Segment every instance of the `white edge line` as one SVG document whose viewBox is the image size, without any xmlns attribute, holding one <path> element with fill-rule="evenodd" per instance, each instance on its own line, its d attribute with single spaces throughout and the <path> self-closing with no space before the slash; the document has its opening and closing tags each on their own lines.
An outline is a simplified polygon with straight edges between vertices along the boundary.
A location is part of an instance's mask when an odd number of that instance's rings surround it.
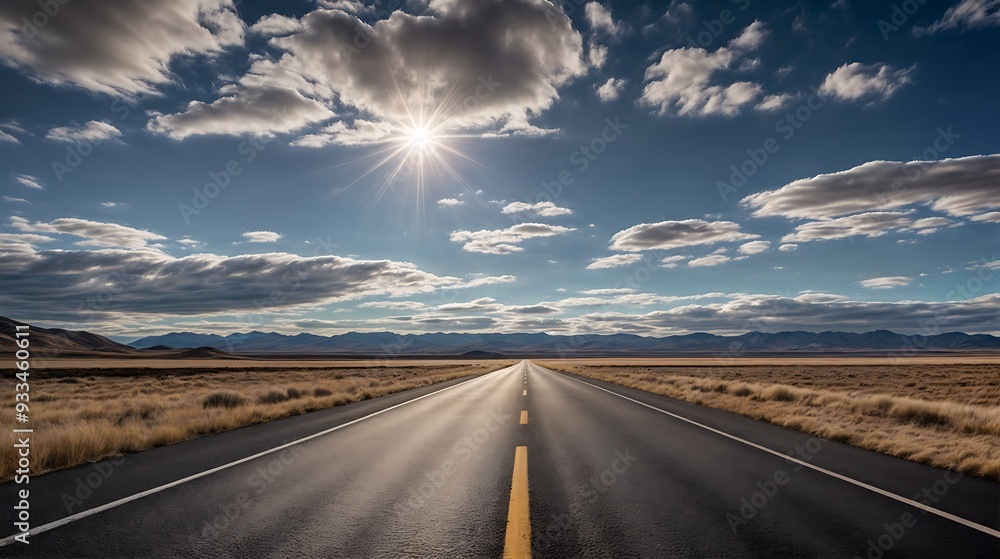
<svg viewBox="0 0 1000 559">
<path fill-rule="evenodd" d="M 826 469 L 719 430 L 667 411 L 582 380 L 566 375 L 562 375 L 567 378 L 619 397 L 728 438 L 835 478 L 933 514 L 960 524 L 1000 539 L 1000 531 L 929 506 L 924 504 Z M 543 367 L 532 365 L 547 370 Z"/>
<path fill-rule="evenodd" d="M 218 466 L 205 471 L 104 504 L 28 530 L 29 536 L 34 536 L 76 521 L 180 485 L 185 483 L 279 451 L 300 443 L 316 438 L 392 410 L 440 393 L 514 368 L 515 365 L 467 380 L 406 401 L 336 426 L 229 463 Z M 0 539 L 0 547 L 7 546 L 15 541 L 16 534 Z"/>
</svg>

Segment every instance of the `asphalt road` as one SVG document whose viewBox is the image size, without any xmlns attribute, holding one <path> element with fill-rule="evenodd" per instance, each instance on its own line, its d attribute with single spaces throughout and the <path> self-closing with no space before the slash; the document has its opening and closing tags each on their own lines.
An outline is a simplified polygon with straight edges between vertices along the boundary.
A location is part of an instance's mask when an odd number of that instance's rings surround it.
<svg viewBox="0 0 1000 559">
<path fill-rule="evenodd" d="M 31 545 L 5 541 L 0 556 L 85 558 L 440 557 L 539 557 L 1000 557 L 1000 484 L 961 476 L 675 400 L 558 373 L 525 362 L 500 371 L 224 433 L 31 479 Z M 13 512 L 5 505 L 3 535 L 12 535 Z M 5 503 L 16 503 L 10 482 L 0 487 Z"/>
</svg>

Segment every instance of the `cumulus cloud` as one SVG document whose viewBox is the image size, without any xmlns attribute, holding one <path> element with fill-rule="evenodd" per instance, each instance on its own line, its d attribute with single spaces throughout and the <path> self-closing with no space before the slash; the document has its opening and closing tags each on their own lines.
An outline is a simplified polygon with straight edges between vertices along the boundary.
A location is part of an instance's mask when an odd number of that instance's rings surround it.
<svg viewBox="0 0 1000 559">
<path fill-rule="evenodd" d="M 0 254 L 0 307 L 11 313 L 24 313 L 39 318 L 69 319 L 80 318 L 81 303 L 88 294 L 101 294 L 109 284 L 102 278 L 120 277 L 125 285 L 97 309 L 82 308 L 94 321 L 120 315 L 185 315 L 258 313 L 261 300 L 267 302 L 274 311 L 377 296 L 397 297 L 433 291 L 442 288 L 463 288 L 467 283 L 459 278 L 438 276 L 421 270 L 409 263 L 386 260 L 361 260 L 336 256 L 303 257 L 285 253 L 228 256 L 197 254 L 176 258 L 158 251 L 146 249 L 129 251 L 106 249 Z M 283 296 L 276 301 L 274 293 L 279 293 Z"/>
<path fill-rule="evenodd" d="M 224 93 L 232 96 L 224 112 L 272 114 L 271 107 L 257 108 L 265 100 L 244 91 L 265 88 L 295 89 L 297 96 L 288 94 L 274 101 L 289 105 L 293 119 L 254 122 L 260 132 L 286 132 L 326 116 L 329 108 L 338 105 L 400 127 L 412 126 L 413 115 L 433 115 L 434 122 L 418 123 L 441 131 L 459 129 L 485 129 L 507 133 L 537 133 L 528 120 L 551 106 L 558 97 L 558 88 L 585 71 L 582 39 L 561 9 L 548 2 L 516 0 L 501 3 L 466 0 L 435 0 L 418 15 L 398 11 L 371 24 L 341 9 L 317 9 L 299 19 L 301 29 L 287 36 L 272 38 L 268 44 L 284 52 L 279 59 L 257 58 L 246 75 Z M 192 121 L 221 118 L 197 103 L 179 114 L 160 117 L 157 130 L 170 131 L 166 124 L 191 114 Z M 299 113 L 307 109 L 307 119 Z"/>
<path fill-rule="evenodd" d="M 910 76 L 912 69 L 897 69 L 887 64 L 875 64 L 867 65 L 856 62 L 841 66 L 827 76 L 820 88 L 820 92 L 842 100 L 853 101 L 865 98 L 889 99 L 899 88 L 911 82 Z"/>
<path fill-rule="evenodd" d="M 248 29 L 251 33 L 270 37 L 288 35 L 300 31 L 302 28 L 297 19 L 278 14 L 269 14 L 262 17 L 253 25 Z"/>
<path fill-rule="evenodd" d="M 669 250 L 683 247 L 755 239 L 758 235 L 741 232 L 739 224 L 728 221 L 706 221 L 698 219 L 691 219 L 680 221 L 667 221 L 650 224 L 640 224 L 616 233 L 612 238 L 610 249 L 633 252 L 646 250 L 661 249 Z"/>
<path fill-rule="evenodd" d="M 687 264 L 690 267 L 711 267 L 741 259 L 746 257 L 740 257 L 734 258 L 724 254 L 716 253 L 690 260 Z"/>
<path fill-rule="evenodd" d="M 589 65 L 594 68 L 599 68 L 603 67 L 607 59 L 608 53 L 608 47 L 590 42 L 588 46 L 587 56 Z"/>
<path fill-rule="evenodd" d="M 119 138 L 122 134 L 117 128 L 104 122 L 92 120 L 81 126 L 77 126 L 57 127 L 52 129 L 46 134 L 46 138 L 51 140 L 70 143 L 74 143 L 83 141 L 94 142 Z"/>
<path fill-rule="evenodd" d="M 926 28 L 915 28 L 914 30 L 917 34 L 926 33 L 935 33 L 941 31 L 955 29 L 973 29 L 1000 26 L 1000 0 L 961 0 L 959 3 L 948 9 L 942 18 Z"/>
<path fill-rule="evenodd" d="M 786 106 L 796 97 L 791 94 L 775 94 L 765 96 L 762 101 L 755 106 L 756 110 L 764 112 L 780 110 Z"/>
<path fill-rule="evenodd" d="M 845 238 L 855 236 L 879 237 L 890 231 L 907 228 L 913 224 L 907 213 L 899 212 L 869 212 L 860 214 L 837 218 L 805 223 L 796 227 L 793 233 L 787 235 L 782 238 L 782 243 L 793 243 L 820 240 L 828 240 Z"/>
<path fill-rule="evenodd" d="M 771 247 L 771 243 L 768 241 L 753 241 L 742 244 L 738 249 L 741 254 L 751 255 L 769 251 Z"/>
<path fill-rule="evenodd" d="M 44 188 L 39 178 L 32 175 L 24 174 L 14 174 L 13 179 L 18 183 L 29 188 L 37 190 L 43 190 Z"/>
<path fill-rule="evenodd" d="M 661 267 L 666 269 L 675 268 L 683 261 L 689 257 L 682 255 L 675 255 L 666 257 L 661 260 Z"/>
<path fill-rule="evenodd" d="M 622 30 L 622 25 L 614 20 L 609 9 L 597 2 L 588 2 L 585 6 L 585 17 L 590 27 L 595 33 L 602 32 L 614 37 L 618 36 Z"/>
<path fill-rule="evenodd" d="M 450 237 L 451 241 L 463 243 L 463 249 L 469 252 L 503 255 L 523 251 L 520 245 L 523 241 L 534 238 L 549 237 L 575 231 L 575 228 L 571 228 L 535 223 L 522 223 L 506 229 L 472 231 L 454 231 Z"/>
<path fill-rule="evenodd" d="M 779 245 L 779 251 L 785 252 L 789 252 L 794 251 L 798 249 L 798 244 L 792 243 L 788 243 Z"/>
<path fill-rule="evenodd" d="M 1000 223 L 1000 212 L 993 211 L 970 217 L 970 221 L 977 222 Z"/>
<path fill-rule="evenodd" d="M 905 287 L 911 284 L 913 280 L 913 277 L 899 276 L 888 276 L 886 277 L 878 277 L 865 280 L 858 282 L 860 286 L 870 289 L 890 289 L 898 287 Z"/>
<path fill-rule="evenodd" d="M 912 301 L 898 302 L 851 301 L 840 297 L 817 297 L 815 293 L 807 292 L 794 296 L 751 294 L 741 295 L 721 303 L 683 305 L 670 309 L 641 314 L 610 312 L 582 315 L 577 321 L 580 329 L 605 332 L 642 332 L 661 335 L 697 331 L 723 333 L 743 333 L 755 330 L 773 332 L 784 330 L 828 331 L 833 330 L 864 332 L 885 328 L 900 333 L 924 333 L 927 324 L 935 324 L 944 329 L 971 332 L 997 332 L 996 317 L 1000 309 L 1000 294 L 990 294 L 963 301 L 933 302 Z"/>
<path fill-rule="evenodd" d="M 598 87 L 596 88 L 596 92 L 601 101 L 608 102 L 618 99 L 624 88 L 627 82 L 625 79 L 617 79 L 613 77 L 609 77 L 608 80 Z"/>
<path fill-rule="evenodd" d="M 531 215 L 539 217 L 555 217 L 572 215 L 572 210 L 558 206 L 555 203 L 548 201 L 534 203 L 516 202 L 508 204 L 502 208 L 501 213 L 509 215 Z"/>
<path fill-rule="evenodd" d="M 726 85 L 711 85 L 714 76 L 746 60 L 745 53 L 758 47 L 766 36 L 768 32 L 762 23 L 756 20 L 726 46 L 710 52 L 702 48 L 688 47 L 668 50 L 663 53 L 659 61 L 646 68 L 644 79 L 647 83 L 640 98 L 642 104 L 655 108 L 660 115 L 674 114 L 695 116 L 717 114 L 730 116 L 737 114 L 760 97 L 763 90 L 759 84 L 743 81 L 739 81 Z"/>
<path fill-rule="evenodd" d="M 164 236 L 144 230 L 129 227 L 113 223 L 107 223 L 75 218 L 61 218 L 48 222 L 36 222 L 32 223 L 20 216 L 12 216 L 10 226 L 20 232 L 33 233 L 65 234 L 83 238 L 85 240 L 75 243 L 79 246 L 90 247 L 103 247 L 139 249 L 148 247 L 152 241 L 166 240 Z"/>
<path fill-rule="evenodd" d="M 781 216 L 789 218 L 826 218 L 854 213 L 898 208 L 914 204 L 927 204 L 933 210 L 957 217 L 973 215 L 980 211 L 1000 208 L 1000 190 L 996 186 L 1000 181 L 1000 155 L 982 155 L 951 159 L 906 162 L 874 161 L 844 171 L 797 180 L 775 190 L 765 191 L 748 196 L 741 201 L 742 205 L 753 208 L 755 216 Z"/>
<path fill-rule="evenodd" d="M 244 233 L 241 235 L 251 243 L 267 243 L 276 242 L 281 239 L 284 235 L 270 231 L 249 231 Z"/>
<path fill-rule="evenodd" d="M 0 4 L 0 53 L 8 63 L 40 81 L 57 85 L 73 85 L 92 91 L 128 96 L 155 92 L 157 87 L 171 81 L 170 64 L 176 57 L 216 54 L 231 46 L 243 44 L 244 27 L 231 0 L 173 0 L 165 10 L 162 4 L 140 0 L 106 0 L 91 2 L 58 2 L 57 13 L 47 18 L 42 28 L 24 25 L 38 13 L 43 13 L 35 0 L 8 0 Z"/>
<path fill-rule="evenodd" d="M 146 126 L 149 130 L 181 140 L 191 136 L 211 134 L 230 135 L 250 134 L 264 136 L 295 131 L 315 122 L 321 122 L 336 115 L 321 103 L 305 97 L 293 88 L 271 85 L 241 89 L 233 95 L 220 98 L 210 103 L 192 101 L 182 113 L 155 116 Z"/>
<path fill-rule="evenodd" d="M 39 244 L 52 242 L 56 239 L 47 236 L 34 234 L 22 234 L 0 233 L 0 253 L 9 252 L 18 252 L 29 253 L 34 252 Z"/>
<path fill-rule="evenodd" d="M 445 198 L 437 201 L 437 205 L 440 207 L 452 207 L 465 205 L 465 201 L 455 198 Z"/>
<path fill-rule="evenodd" d="M 593 259 L 586 268 L 591 270 L 600 269 L 606 269 L 620 267 L 635 263 L 642 260 L 642 256 L 638 254 L 633 253 L 631 254 L 621 254 L 605 257 Z"/>
<path fill-rule="evenodd" d="M 370 144 L 381 142 L 392 136 L 397 131 L 390 123 L 368 121 L 363 119 L 356 119 L 350 126 L 342 121 L 338 121 L 326 127 L 319 133 L 306 135 L 294 141 L 291 145 L 317 148 L 329 145 L 337 145 L 350 146 Z"/>
</svg>

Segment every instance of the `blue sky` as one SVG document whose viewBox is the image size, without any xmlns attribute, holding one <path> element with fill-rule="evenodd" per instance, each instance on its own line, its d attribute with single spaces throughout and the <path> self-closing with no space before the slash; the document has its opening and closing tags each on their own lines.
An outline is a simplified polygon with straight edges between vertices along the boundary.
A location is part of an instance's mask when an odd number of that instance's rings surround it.
<svg viewBox="0 0 1000 559">
<path fill-rule="evenodd" d="M 995 131 L 1000 14 L 995 0 L 904 2 L 886 6 L 854 1 L 765 3 L 741 1 L 648 3 L 436 0 L 404 3 L 179 1 L 171 12 L 133 0 L 78 1 L 55 8 L 28 0 L 0 6 L 3 99 L 0 132 L 4 219 L 0 231 L 3 315 L 34 323 L 84 328 L 122 338 L 179 330 L 337 333 L 352 330 L 674 334 L 694 331 L 867 330 L 882 328 L 922 335 L 954 330 L 997 333 L 1000 158 Z"/>
</svg>

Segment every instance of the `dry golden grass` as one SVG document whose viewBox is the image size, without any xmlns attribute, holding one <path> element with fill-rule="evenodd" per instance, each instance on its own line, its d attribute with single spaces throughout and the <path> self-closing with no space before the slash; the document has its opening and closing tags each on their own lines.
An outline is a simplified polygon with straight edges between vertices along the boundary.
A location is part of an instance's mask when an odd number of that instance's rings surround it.
<svg viewBox="0 0 1000 559">
<path fill-rule="evenodd" d="M 368 399 L 512 365 L 504 363 L 355 368 L 217 369 L 154 369 L 120 368 L 86 372 L 52 369 L 32 373 L 30 410 L 35 430 L 31 458 L 32 474 L 64 468 L 119 454 L 133 452 L 266 421 Z M 0 443 L 4 450 L 0 457 L 0 481 L 12 478 L 16 465 L 12 450 L 14 421 L 14 387 L 10 376 L 0 383 Z"/>
<path fill-rule="evenodd" d="M 700 366 L 635 366 L 587 365 L 553 361 L 539 365 L 736 413 L 819 436 L 938 467 L 951 468 L 973 475 L 1000 481 L 1000 364 L 934 365 L 888 365 Z"/>
</svg>

